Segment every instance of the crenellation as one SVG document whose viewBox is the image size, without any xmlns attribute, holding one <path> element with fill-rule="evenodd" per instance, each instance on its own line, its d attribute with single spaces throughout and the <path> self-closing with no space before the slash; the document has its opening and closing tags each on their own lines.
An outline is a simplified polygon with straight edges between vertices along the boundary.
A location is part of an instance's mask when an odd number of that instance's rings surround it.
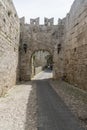
<svg viewBox="0 0 87 130">
<path fill-rule="evenodd" d="M 35 19 L 30 19 L 30 24 L 32 25 L 39 26 L 39 17 Z"/>
<path fill-rule="evenodd" d="M 54 18 L 51 18 L 49 19 L 45 17 L 44 20 L 44 25 L 47 26 L 52 26 L 54 23 Z"/>
</svg>

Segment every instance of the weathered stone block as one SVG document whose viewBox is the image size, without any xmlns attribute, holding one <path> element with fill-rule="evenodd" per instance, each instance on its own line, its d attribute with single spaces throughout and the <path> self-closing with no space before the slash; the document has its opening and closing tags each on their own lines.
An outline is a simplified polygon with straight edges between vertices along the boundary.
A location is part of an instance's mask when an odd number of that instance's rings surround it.
<svg viewBox="0 0 87 130">
<path fill-rule="evenodd" d="M 17 74 L 18 68 L 18 55 L 19 51 L 18 53 L 19 43 L 19 20 L 15 9 L 11 0 L 7 1 L 9 0 L 1 0 L 0 3 L 0 92 L 1 94 L 5 92 L 16 83 Z"/>
</svg>

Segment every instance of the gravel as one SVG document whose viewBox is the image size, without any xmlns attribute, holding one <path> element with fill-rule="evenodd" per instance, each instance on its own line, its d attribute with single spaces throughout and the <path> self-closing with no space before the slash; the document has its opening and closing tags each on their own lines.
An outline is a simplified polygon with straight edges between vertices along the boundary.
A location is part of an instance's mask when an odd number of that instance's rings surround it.
<svg viewBox="0 0 87 130">
<path fill-rule="evenodd" d="M 0 98 L 0 130 L 37 130 L 36 125 L 37 125 L 36 122 L 37 118 L 36 113 L 37 113 L 36 100 L 36 89 L 34 85 L 32 87 L 31 82 L 26 82 L 28 83 L 22 83 L 21 85 L 17 85 L 13 88 L 10 90 L 8 92 L 4 97 Z"/>
</svg>

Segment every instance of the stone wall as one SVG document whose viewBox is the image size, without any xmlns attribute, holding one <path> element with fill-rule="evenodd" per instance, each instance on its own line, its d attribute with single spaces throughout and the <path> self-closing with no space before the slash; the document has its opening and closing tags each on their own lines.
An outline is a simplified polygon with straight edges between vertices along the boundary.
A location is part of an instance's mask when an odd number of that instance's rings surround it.
<svg viewBox="0 0 87 130">
<path fill-rule="evenodd" d="M 17 79 L 18 65 L 18 56 L 19 40 L 19 20 L 16 12 L 12 2 L 11 0 L 0 0 L 0 95 L 4 93 L 4 92 L 15 84 Z"/>
<path fill-rule="evenodd" d="M 33 53 L 35 53 L 35 51 L 39 51 L 42 50 L 47 51 L 52 55 L 53 55 L 54 49 L 54 43 L 52 39 L 52 34 L 53 34 L 56 27 L 56 26 L 53 25 L 53 19 L 47 20 L 49 24 L 39 25 L 39 18 L 35 19 L 31 19 L 30 22 L 30 24 L 25 24 L 25 20 L 24 17 L 20 19 L 21 30 L 20 47 L 20 80 L 30 80 L 31 78 L 32 71 L 31 62 L 31 58 Z"/>
<path fill-rule="evenodd" d="M 62 47 L 60 52 L 55 60 L 55 63 L 57 74 L 55 74 L 55 77 L 60 77 L 66 80 L 70 83 L 83 89 L 86 89 L 87 91 L 87 0 L 75 0 L 72 6 L 70 11 L 67 15 L 64 21 L 64 34 L 62 34 L 63 41 L 60 43 L 63 44 L 63 47 Z M 62 63 L 63 62 L 62 68 L 60 71 L 60 67 Z M 63 53 L 63 57 L 61 61 L 61 57 Z M 58 64 L 60 64 L 59 66 L 58 68 Z M 57 51 L 58 47 L 56 50 Z M 62 77 L 61 75 L 62 73 Z M 59 39 L 58 40 L 59 42 Z"/>
<path fill-rule="evenodd" d="M 59 19 L 58 24 L 59 25 L 54 25 L 54 20 L 52 17 L 51 19 L 45 18 L 44 21 L 44 25 L 39 25 L 39 18 L 33 19 L 30 20 L 30 24 L 25 24 L 25 19 L 23 18 L 20 19 L 21 30 L 20 41 L 20 56 L 19 60 L 20 70 L 20 79 L 23 80 L 29 80 L 31 77 L 32 70 L 31 63 L 31 59 L 32 55 L 35 51 L 42 50 L 48 51 L 51 55 L 52 53 L 53 58 L 54 66 L 53 64 L 54 72 L 53 70 L 54 76 L 54 78 L 61 78 L 76 86 L 87 90 L 87 50 L 87 35 L 87 0 L 75 0 L 72 6 L 70 11 L 64 19 Z"/>
<path fill-rule="evenodd" d="M 58 79 L 62 77 L 63 77 L 64 73 L 64 40 L 65 28 L 64 24 L 65 26 L 65 19 L 61 20 L 60 18 L 58 22 L 58 27 L 56 29 L 53 37 L 55 45 L 54 58 L 53 57 L 54 63 L 54 71 L 53 72 L 54 78 L 58 78 Z"/>
</svg>

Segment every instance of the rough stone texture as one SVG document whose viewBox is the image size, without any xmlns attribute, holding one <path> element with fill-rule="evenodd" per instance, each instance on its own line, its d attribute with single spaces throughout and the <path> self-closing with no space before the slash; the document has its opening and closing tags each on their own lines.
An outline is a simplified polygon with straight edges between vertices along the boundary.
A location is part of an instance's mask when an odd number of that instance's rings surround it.
<svg viewBox="0 0 87 130">
<path fill-rule="evenodd" d="M 47 51 L 52 55 L 53 55 L 54 49 L 52 37 L 53 34 L 55 29 L 56 29 L 56 24 L 54 27 L 53 24 L 53 19 L 47 20 L 47 23 L 51 23 L 49 24 L 50 25 L 46 24 L 46 19 L 45 21 L 45 25 L 39 25 L 39 18 L 35 19 L 31 19 L 30 22 L 30 24 L 25 24 L 25 20 L 24 17 L 20 19 L 21 30 L 20 45 L 20 79 L 23 80 L 29 80 L 31 78 L 32 68 L 31 61 L 33 53 L 37 51 L 43 50 Z"/>
<path fill-rule="evenodd" d="M 0 0 L 0 95 L 4 94 L 8 88 L 9 88 L 15 84 L 16 83 L 17 75 L 16 77 L 17 73 L 18 59 L 18 54 L 19 38 L 19 20 L 16 12 L 12 2 L 11 0 Z"/>
<path fill-rule="evenodd" d="M 54 59 L 53 58 L 54 62 L 54 71 L 53 72 L 54 78 L 58 78 L 63 77 L 64 71 L 64 35 L 65 31 L 64 33 L 65 29 L 64 27 L 65 23 L 65 19 L 61 20 L 62 19 L 59 19 L 58 24 L 58 26 L 54 34 L 53 39 L 55 44 Z"/>
<path fill-rule="evenodd" d="M 64 33 L 62 35 L 58 40 L 59 41 L 63 39 L 63 42 L 62 40 L 61 45 L 63 45 L 59 54 L 57 52 L 57 48 L 55 53 L 55 72 L 54 74 L 56 78 L 58 77 L 62 78 L 66 80 L 70 83 L 83 89 L 87 90 L 87 41 L 87 21 L 87 0 L 75 0 L 73 4 L 69 13 L 62 21 L 61 19 L 62 23 L 64 20 L 64 30 L 63 28 Z M 59 25 L 60 27 L 60 23 L 59 21 Z M 56 56 L 57 53 L 58 56 Z"/>
</svg>

